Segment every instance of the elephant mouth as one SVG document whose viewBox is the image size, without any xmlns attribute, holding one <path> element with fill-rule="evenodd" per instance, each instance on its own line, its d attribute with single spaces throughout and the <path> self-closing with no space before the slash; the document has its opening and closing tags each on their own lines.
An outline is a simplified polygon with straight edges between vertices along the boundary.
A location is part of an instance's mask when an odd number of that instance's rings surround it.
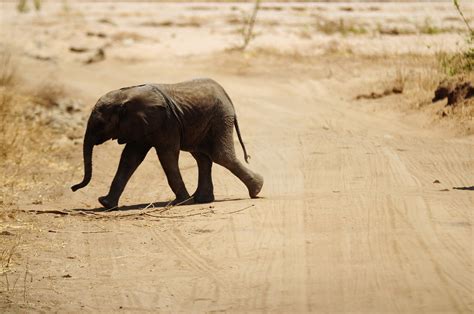
<svg viewBox="0 0 474 314">
<path fill-rule="evenodd" d="M 95 145 L 99 145 L 102 144 L 108 140 L 110 138 L 108 138 L 104 136 L 105 137 L 101 137 L 97 138 Z"/>
<path fill-rule="evenodd" d="M 118 144 L 125 144 L 126 142 L 127 141 L 123 138 L 118 138 L 117 140 Z"/>
</svg>

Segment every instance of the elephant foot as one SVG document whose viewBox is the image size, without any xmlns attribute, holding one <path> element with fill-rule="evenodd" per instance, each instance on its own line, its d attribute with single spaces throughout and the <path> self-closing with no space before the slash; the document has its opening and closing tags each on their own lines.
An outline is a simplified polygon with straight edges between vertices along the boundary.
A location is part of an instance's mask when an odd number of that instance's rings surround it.
<svg viewBox="0 0 474 314">
<path fill-rule="evenodd" d="M 184 205 L 188 205 L 193 204 L 193 198 L 188 195 L 185 197 L 178 197 L 174 200 L 171 203 L 172 206 Z"/>
<path fill-rule="evenodd" d="M 193 197 L 194 198 L 194 202 L 198 204 L 201 203 L 210 203 L 214 201 L 215 199 L 213 194 L 207 194 L 207 195 L 195 193 Z"/>
<path fill-rule="evenodd" d="M 118 205 L 118 201 L 112 201 L 107 198 L 107 196 L 101 196 L 103 197 L 99 197 L 98 200 L 103 207 L 107 209 L 111 209 L 117 207 Z"/>
<path fill-rule="evenodd" d="M 247 187 L 248 187 L 249 192 L 249 196 L 252 198 L 257 198 L 257 196 L 260 192 L 263 186 L 264 180 L 262 176 L 258 174 L 255 174 L 255 176 L 251 181 Z"/>
</svg>

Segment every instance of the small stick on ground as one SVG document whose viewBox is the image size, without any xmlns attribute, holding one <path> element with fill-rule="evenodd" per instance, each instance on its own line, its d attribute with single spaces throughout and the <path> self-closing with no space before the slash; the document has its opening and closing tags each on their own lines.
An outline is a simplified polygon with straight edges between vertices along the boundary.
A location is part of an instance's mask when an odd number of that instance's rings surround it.
<svg viewBox="0 0 474 314">
<path fill-rule="evenodd" d="M 24 302 L 27 303 L 26 298 L 26 285 L 28 273 L 29 260 L 28 257 L 26 261 L 25 272 L 24 279 L 23 294 Z"/>
<path fill-rule="evenodd" d="M 247 209 L 256 206 L 253 204 L 251 205 L 250 205 L 241 209 L 237 210 L 227 213 L 228 214 L 232 214 L 243 211 Z"/>
</svg>

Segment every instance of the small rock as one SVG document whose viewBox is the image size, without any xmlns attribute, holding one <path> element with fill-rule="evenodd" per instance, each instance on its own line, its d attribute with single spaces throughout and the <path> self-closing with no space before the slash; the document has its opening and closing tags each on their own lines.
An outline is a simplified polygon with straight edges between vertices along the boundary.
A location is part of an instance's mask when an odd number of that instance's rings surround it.
<svg viewBox="0 0 474 314">
<path fill-rule="evenodd" d="M 83 53 L 89 51 L 89 48 L 84 47 L 72 46 L 69 49 L 69 51 L 77 53 Z"/>
<path fill-rule="evenodd" d="M 91 64 L 97 62 L 103 61 L 105 58 L 105 51 L 101 48 L 99 48 L 92 56 L 85 61 L 85 64 Z"/>
<path fill-rule="evenodd" d="M 433 184 L 439 184 L 440 182 L 440 181 L 436 179 L 436 180 L 433 181 Z"/>
<path fill-rule="evenodd" d="M 90 31 L 86 33 L 87 36 L 92 37 L 106 38 L 108 36 L 105 33 L 101 32 L 94 32 Z"/>
<path fill-rule="evenodd" d="M 0 232 L 0 235 L 10 236 L 14 235 L 14 234 L 10 232 L 5 230 L 5 231 Z"/>
</svg>

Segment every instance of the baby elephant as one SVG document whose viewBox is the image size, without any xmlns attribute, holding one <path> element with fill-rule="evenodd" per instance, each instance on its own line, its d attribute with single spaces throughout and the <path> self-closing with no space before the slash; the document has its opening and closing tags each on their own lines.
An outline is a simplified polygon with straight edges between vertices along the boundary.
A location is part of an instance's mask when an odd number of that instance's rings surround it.
<svg viewBox="0 0 474 314">
<path fill-rule="evenodd" d="M 193 197 L 195 203 L 206 203 L 214 201 L 213 186 L 211 174 L 212 163 L 214 162 L 228 169 L 245 184 L 252 198 L 256 198 L 263 185 L 263 177 L 245 167 L 236 157 L 233 142 L 233 131 L 234 125 L 244 153 L 245 161 L 248 162 L 248 156 L 242 140 L 233 104 L 224 89 L 212 79 L 199 79 L 176 84 L 146 84 L 122 88 L 108 93 L 99 99 L 89 118 L 83 144 L 84 177 L 82 182 L 71 187 L 74 192 L 90 183 L 92 172 L 92 154 L 94 145 L 99 145 L 110 139 L 117 139 L 119 144 L 125 144 L 117 171 L 107 195 L 99 198 L 99 202 L 106 208 L 117 207 L 119 199 L 129 179 L 152 147 L 156 150 L 160 162 L 163 168 L 170 186 L 176 197 L 172 204 L 178 204 L 188 199 L 189 195 L 181 176 L 178 164 L 180 150 L 189 151 L 198 163 L 198 185 Z"/>
</svg>

